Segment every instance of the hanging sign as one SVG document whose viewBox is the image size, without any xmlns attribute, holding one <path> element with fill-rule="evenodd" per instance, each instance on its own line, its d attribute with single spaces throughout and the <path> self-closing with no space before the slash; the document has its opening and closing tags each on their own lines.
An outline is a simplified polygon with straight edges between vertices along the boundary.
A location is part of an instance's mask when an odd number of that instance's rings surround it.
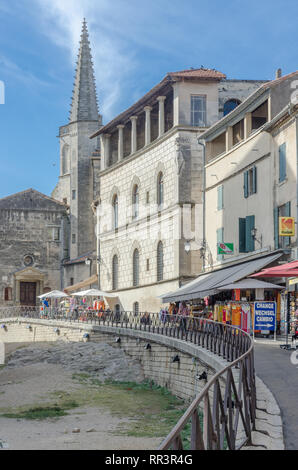
<svg viewBox="0 0 298 470">
<path fill-rule="evenodd" d="M 293 285 L 298 284 L 298 278 L 291 278 L 293 279 L 289 279 L 289 285 Z"/>
<path fill-rule="evenodd" d="M 234 244 L 232 243 L 225 243 L 221 242 L 217 244 L 217 254 L 233 254 L 234 252 Z"/>
<path fill-rule="evenodd" d="M 279 236 L 289 236 L 287 237 L 294 236 L 295 234 L 295 219 L 292 217 L 279 217 Z"/>
</svg>

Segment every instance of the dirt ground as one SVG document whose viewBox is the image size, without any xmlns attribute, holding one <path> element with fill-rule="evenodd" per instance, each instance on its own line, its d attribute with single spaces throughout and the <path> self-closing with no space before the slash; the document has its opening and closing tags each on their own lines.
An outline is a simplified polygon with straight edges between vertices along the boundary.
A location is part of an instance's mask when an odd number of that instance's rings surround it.
<svg viewBox="0 0 298 470">
<path fill-rule="evenodd" d="M 125 375 L 122 375 L 122 380 L 143 380 L 142 372 L 139 365 L 131 362 L 123 353 L 107 345 L 103 346 L 90 345 L 86 348 L 81 344 L 76 344 L 53 346 L 37 344 L 24 349 L 20 349 L 11 356 L 6 366 L 0 369 L 0 414 L 17 410 L 23 409 L 29 406 L 43 406 L 54 403 L 66 394 L 70 396 L 76 394 L 81 396 L 86 394 L 86 404 L 80 403 L 80 406 L 67 411 L 67 416 L 42 420 L 34 420 L 0 417 L 0 448 L 12 450 L 132 450 L 147 449 L 152 450 L 157 448 L 162 439 L 155 438 L 127 436 L 120 431 L 133 419 L 130 415 L 125 417 L 125 403 L 123 403 L 123 413 L 119 416 L 106 406 L 95 405 L 87 400 L 89 391 L 85 383 L 74 380 L 74 374 L 82 374 L 87 371 L 95 377 L 101 378 L 103 373 L 105 378 L 114 379 L 118 374 L 118 366 L 122 371 L 125 363 Z M 95 366 L 101 364 L 99 371 Z M 87 354 L 82 353 L 83 349 Z M 104 356 L 107 360 L 105 364 Z"/>
</svg>

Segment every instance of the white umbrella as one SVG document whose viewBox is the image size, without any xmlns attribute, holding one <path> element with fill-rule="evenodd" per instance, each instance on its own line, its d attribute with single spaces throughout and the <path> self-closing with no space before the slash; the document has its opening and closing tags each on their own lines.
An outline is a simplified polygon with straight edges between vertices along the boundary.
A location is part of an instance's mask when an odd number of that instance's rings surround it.
<svg viewBox="0 0 298 470">
<path fill-rule="evenodd" d="M 115 294 L 109 293 L 96 289 L 89 289 L 87 290 L 71 294 L 74 296 L 89 297 L 108 297 L 112 298 L 119 297 Z"/>
<path fill-rule="evenodd" d="M 37 297 L 41 299 L 46 298 L 57 298 L 68 297 L 70 296 L 61 291 L 57 290 L 53 290 L 53 291 L 43 294 Z"/>
</svg>

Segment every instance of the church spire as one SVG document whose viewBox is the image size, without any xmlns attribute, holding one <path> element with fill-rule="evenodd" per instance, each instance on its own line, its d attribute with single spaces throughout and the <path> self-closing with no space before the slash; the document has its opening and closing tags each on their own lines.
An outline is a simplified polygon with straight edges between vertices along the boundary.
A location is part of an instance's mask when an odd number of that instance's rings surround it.
<svg viewBox="0 0 298 470">
<path fill-rule="evenodd" d="M 86 20 L 84 17 L 82 28 L 81 38 L 78 56 L 76 72 L 73 92 L 69 122 L 82 121 L 98 121 L 99 117 L 95 83 L 92 59 Z"/>
</svg>

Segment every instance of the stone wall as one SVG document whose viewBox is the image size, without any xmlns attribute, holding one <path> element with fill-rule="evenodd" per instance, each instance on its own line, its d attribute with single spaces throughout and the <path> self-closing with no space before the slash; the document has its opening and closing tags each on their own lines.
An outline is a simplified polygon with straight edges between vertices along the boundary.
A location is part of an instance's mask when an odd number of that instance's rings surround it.
<svg viewBox="0 0 298 470">
<path fill-rule="evenodd" d="M 10 288 L 12 293 L 11 302 L 19 302 L 19 294 L 16 284 L 16 277 L 20 280 L 26 281 L 26 269 L 34 269 L 37 276 L 36 281 L 40 283 L 37 286 L 36 295 L 43 293 L 43 288 L 48 286 L 51 290 L 60 288 L 60 261 L 65 252 L 65 232 L 67 228 L 67 218 L 66 207 L 61 204 L 34 190 L 28 190 L 21 193 L 0 200 L 0 258 L 1 262 L 0 269 L 0 304 L 8 304 L 5 300 L 5 288 Z M 24 270 L 24 280 L 20 273 Z"/>
</svg>

